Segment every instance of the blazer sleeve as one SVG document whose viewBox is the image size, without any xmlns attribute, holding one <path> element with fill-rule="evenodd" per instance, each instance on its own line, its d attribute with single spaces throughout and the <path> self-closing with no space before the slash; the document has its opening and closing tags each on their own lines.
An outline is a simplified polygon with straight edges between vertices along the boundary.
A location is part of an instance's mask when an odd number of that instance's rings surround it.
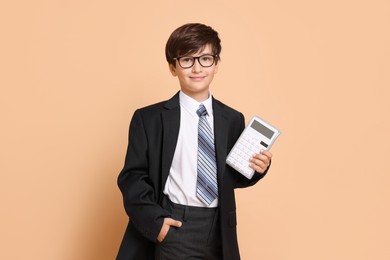
<svg viewBox="0 0 390 260">
<path fill-rule="evenodd" d="M 243 188 L 251 186 L 255 184 L 266 175 L 270 167 L 270 164 L 264 173 L 255 172 L 251 179 L 249 179 L 244 176 L 238 172 L 239 171 L 234 170 L 234 176 L 235 184 L 234 188 Z M 240 131 L 236 135 L 235 140 L 239 140 L 238 139 L 240 135 L 243 131 L 245 127 L 245 119 L 242 113 L 240 113 L 240 121 L 239 123 L 240 127 Z"/>
<path fill-rule="evenodd" d="M 165 210 L 157 203 L 156 192 L 149 176 L 149 174 L 148 141 L 140 111 L 138 109 L 134 114 L 130 124 L 129 136 L 129 140 L 124 167 L 118 177 L 118 184 L 123 196 L 124 207 L 135 227 L 140 233 L 151 241 L 155 242 L 163 223 L 163 218 L 169 216 L 169 213 Z"/>
</svg>

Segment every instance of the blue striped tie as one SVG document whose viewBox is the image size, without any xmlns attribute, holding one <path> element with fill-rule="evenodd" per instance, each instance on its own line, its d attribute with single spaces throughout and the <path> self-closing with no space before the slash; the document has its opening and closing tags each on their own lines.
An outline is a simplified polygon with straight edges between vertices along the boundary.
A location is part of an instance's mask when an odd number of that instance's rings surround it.
<svg viewBox="0 0 390 260">
<path fill-rule="evenodd" d="M 201 201 L 207 205 L 209 205 L 217 198 L 218 194 L 217 175 L 216 164 L 215 149 L 214 142 L 213 133 L 206 119 L 207 111 L 203 104 L 198 107 L 197 113 L 199 117 L 198 132 L 198 157 L 197 180 L 197 196 Z"/>
</svg>

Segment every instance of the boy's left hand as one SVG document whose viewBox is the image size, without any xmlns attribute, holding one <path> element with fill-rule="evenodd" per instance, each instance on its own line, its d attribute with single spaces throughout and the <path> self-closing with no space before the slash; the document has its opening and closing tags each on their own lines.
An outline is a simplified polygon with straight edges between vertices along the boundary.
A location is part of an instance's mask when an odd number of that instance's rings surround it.
<svg viewBox="0 0 390 260">
<path fill-rule="evenodd" d="M 250 161 L 251 162 L 250 167 L 259 173 L 264 173 L 265 171 L 268 167 L 270 163 L 272 156 L 272 155 L 269 151 L 263 150 L 259 152 L 261 153 L 254 154 Z"/>
</svg>

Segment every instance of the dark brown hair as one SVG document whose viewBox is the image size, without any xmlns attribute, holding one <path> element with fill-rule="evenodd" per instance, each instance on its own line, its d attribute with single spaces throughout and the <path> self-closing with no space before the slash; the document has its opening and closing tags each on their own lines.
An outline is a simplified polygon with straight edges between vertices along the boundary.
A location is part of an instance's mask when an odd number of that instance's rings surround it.
<svg viewBox="0 0 390 260">
<path fill-rule="evenodd" d="M 204 48 L 209 44 L 212 46 L 213 55 L 216 55 L 216 64 L 220 58 L 221 46 L 220 42 L 221 42 L 217 32 L 209 26 L 203 24 L 197 23 L 189 23 L 180 27 L 173 31 L 168 40 L 166 44 L 165 52 L 168 63 L 174 65 L 176 64 L 174 59 L 181 56 L 191 54 L 200 51 Z"/>
</svg>

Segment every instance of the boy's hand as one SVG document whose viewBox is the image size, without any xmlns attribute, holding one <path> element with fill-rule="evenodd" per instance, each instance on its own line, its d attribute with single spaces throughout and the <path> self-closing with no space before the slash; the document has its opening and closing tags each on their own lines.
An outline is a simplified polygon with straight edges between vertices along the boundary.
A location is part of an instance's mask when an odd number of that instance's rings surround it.
<svg viewBox="0 0 390 260">
<path fill-rule="evenodd" d="M 170 226 L 181 227 L 182 223 L 181 221 L 175 220 L 171 218 L 164 218 L 164 221 L 160 232 L 157 238 L 158 241 L 161 242 L 163 241 L 168 232 L 170 228 Z"/>
<path fill-rule="evenodd" d="M 269 151 L 263 150 L 259 153 L 254 155 L 253 156 L 250 160 L 251 163 L 250 166 L 253 169 L 257 172 L 262 173 L 264 173 L 268 166 L 269 166 L 272 156 L 272 155 Z"/>
</svg>

